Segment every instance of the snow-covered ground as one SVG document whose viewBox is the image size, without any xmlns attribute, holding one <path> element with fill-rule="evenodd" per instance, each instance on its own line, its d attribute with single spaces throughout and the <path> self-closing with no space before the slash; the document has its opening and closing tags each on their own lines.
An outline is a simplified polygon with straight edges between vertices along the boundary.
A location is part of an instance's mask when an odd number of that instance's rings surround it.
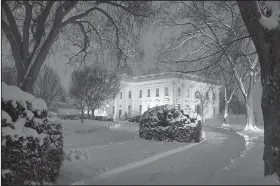
<svg viewBox="0 0 280 186">
<path fill-rule="evenodd" d="M 161 142 L 139 139 L 138 134 L 138 125 L 135 123 L 125 122 L 117 123 L 119 122 L 85 120 L 82 125 L 80 121 L 68 120 L 61 120 L 63 128 L 65 145 L 64 146 L 65 160 L 60 172 L 60 176 L 58 180 L 57 184 L 85 184 L 84 180 L 87 180 L 91 178 L 109 174 L 110 172 L 114 172 L 132 168 L 139 165 L 144 164 L 150 160 L 162 154 L 184 148 L 189 144 L 183 143 Z M 240 132 L 241 129 L 244 129 L 244 126 L 240 124 L 232 124 L 229 129 L 233 132 L 237 132 L 245 138 L 245 150 L 240 152 L 240 156 L 228 160 L 228 163 L 221 172 L 229 179 L 229 185 L 233 181 L 234 177 L 238 176 L 236 170 L 243 171 L 250 170 L 248 175 L 253 179 L 260 180 L 260 183 L 265 183 L 274 184 L 269 177 L 264 178 L 262 174 L 263 168 L 263 164 L 262 159 L 258 159 L 262 152 L 260 148 L 260 144 L 256 144 L 256 140 L 261 140 L 263 136 L 262 130 L 255 132 Z M 242 177 L 243 183 L 247 182 L 247 178 Z M 221 178 L 219 183 L 224 183 L 225 179 Z M 249 166 L 253 166 L 257 169 L 253 171 Z M 247 160 L 249 156 L 253 156 L 248 162 Z"/>
<path fill-rule="evenodd" d="M 85 146 L 80 148 L 72 148 L 65 147 L 65 156 L 66 158 L 60 172 L 60 176 L 57 184 L 71 184 L 77 181 L 93 176 L 95 176 L 103 172 L 138 161 L 163 152 L 181 147 L 188 145 L 189 144 L 184 143 L 158 142 L 139 139 L 135 136 L 136 139 L 132 139 L 128 134 L 120 133 L 124 139 L 117 141 L 114 139 L 110 140 L 105 140 L 107 143 L 100 145 L 90 146 L 86 146 L 82 144 L 77 146 Z M 67 140 L 64 142 L 67 143 Z"/>
<path fill-rule="evenodd" d="M 111 121 L 101 121 L 84 119 L 84 121 L 85 122 L 81 123 L 81 120 L 66 120 L 55 118 L 62 124 L 63 130 L 63 134 L 66 135 L 70 135 L 76 133 L 83 133 L 90 132 L 96 130 L 102 129 L 110 126 L 111 125 L 115 123 Z"/>
<path fill-rule="evenodd" d="M 84 120 L 83 124 L 78 120 L 60 120 L 63 126 L 64 142 L 64 148 L 65 160 L 60 172 L 60 176 L 57 184 L 71 184 L 79 180 L 85 179 L 90 176 L 94 176 L 112 169 L 129 164 L 133 162 L 142 160 L 155 155 L 161 153 L 188 145 L 187 143 L 166 142 L 148 141 L 150 140 L 139 139 L 138 130 L 138 123 L 122 122 L 120 123 L 108 121 L 100 121 Z"/>
</svg>

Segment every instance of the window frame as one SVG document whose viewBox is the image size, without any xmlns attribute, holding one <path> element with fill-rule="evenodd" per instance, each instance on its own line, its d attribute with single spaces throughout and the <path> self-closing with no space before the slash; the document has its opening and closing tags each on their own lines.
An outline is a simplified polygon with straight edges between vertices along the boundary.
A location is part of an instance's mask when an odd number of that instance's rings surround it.
<svg viewBox="0 0 280 186">
<path fill-rule="evenodd" d="M 167 97 L 169 96 L 169 87 L 164 87 L 164 96 Z"/>
<path fill-rule="evenodd" d="M 159 97 L 159 88 L 156 88 L 156 96 L 154 97 Z"/>
</svg>

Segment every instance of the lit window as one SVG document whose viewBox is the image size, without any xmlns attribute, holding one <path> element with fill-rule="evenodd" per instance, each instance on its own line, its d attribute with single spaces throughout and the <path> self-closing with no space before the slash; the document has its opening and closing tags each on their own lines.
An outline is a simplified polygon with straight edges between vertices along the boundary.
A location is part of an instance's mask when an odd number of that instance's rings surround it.
<svg viewBox="0 0 280 186">
<path fill-rule="evenodd" d="M 177 89 L 177 96 L 180 97 L 181 95 L 181 88 L 179 86 Z"/>
<path fill-rule="evenodd" d="M 159 88 L 156 88 L 156 97 L 159 97 Z"/>
<path fill-rule="evenodd" d="M 147 92 L 147 97 L 150 97 L 150 89 L 148 89 Z"/>
<path fill-rule="evenodd" d="M 129 98 L 131 98 L 131 91 L 129 91 Z"/>
<path fill-rule="evenodd" d="M 128 114 L 130 117 L 131 113 L 131 105 L 128 105 Z"/>
<path fill-rule="evenodd" d="M 139 93 L 139 98 L 142 98 L 142 90 L 140 90 Z"/>
<path fill-rule="evenodd" d="M 168 87 L 165 87 L 165 96 L 168 96 Z"/>
</svg>

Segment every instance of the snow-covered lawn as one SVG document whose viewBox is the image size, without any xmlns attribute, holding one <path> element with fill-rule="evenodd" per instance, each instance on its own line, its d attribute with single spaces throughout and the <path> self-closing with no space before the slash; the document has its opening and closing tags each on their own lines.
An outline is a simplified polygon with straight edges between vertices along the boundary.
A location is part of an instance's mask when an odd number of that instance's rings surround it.
<svg viewBox="0 0 280 186">
<path fill-rule="evenodd" d="M 77 181 L 93 176 L 95 176 L 105 171 L 129 164 L 169 150 L 188 145 L 187 143 L 167 142 L 161 142 L 139 139 L 138 128 L 138 123 L 122 122 L 100 121 L 84 120 L 84 124 L 81 124 L 79 119 L 78 121 L 72 120 L 60 120 L 63 126 L 64 142 L 64 149 L 65 159 L 59 175 L 58 184 L 71 184 Z"/>
<path fill-rule="evenodd" d="M 163 152 L 183 146 L 188 145 L 185 143 L 180 143 L 162 142 L 150 141 L 142 139 L 133 139 L 128 141 L 118 142 L 112 142 L 108 144 L 87 147 L 81 148 L 65 148 L 66 158 L 60 172 L 60 176 L 58 180 L 58 184 L 71 184 L 76 181 L 95 176 L 103 172 L 137 161 L 141 160 L 159 153 Z"/>
<path fill-rule="evenodd" d="M 262 139 L 258 139 L 251 137 L 246 138 L 254 141 L 249 141 L 247 140 L 246 150 L 242 153 L 240 157 L 235 160 L 232 160 L 230 165 L 227 166 L 227 169 L 224 170 L 219 177 L 221 179 L 217 180 L 220 184 L 230 184 L 228 185 L 236 184 L 234 185 L 242 184 L 246 184 L 271 185 L 279 185 L 276 175 L 264 177 L 264 171 L 263 152 L 264 146 L 263 141 Z"/>
<path fill-rule="evenodd" d="M 75 133 L 84 133 L 93 131 L 105 128 L 106 127 L 113 124 L 115 122 L 109 121 L 103 121 L 91 120 L 85 119 L 83 123 L 81 123 L 81 120 L 66 120 L 58 119 L 61 124 L 62 124 L 63 130 L 63 134 L 65 135 L 69 135 Z"/>
</svg>

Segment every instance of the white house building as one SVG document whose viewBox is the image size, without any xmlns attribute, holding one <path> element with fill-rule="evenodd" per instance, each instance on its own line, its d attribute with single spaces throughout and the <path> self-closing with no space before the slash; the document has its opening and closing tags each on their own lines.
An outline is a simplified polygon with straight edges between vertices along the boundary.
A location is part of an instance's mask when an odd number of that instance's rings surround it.
<svg viewBox="0 0 280 186">
<path fill-rule="evenodd" d="M 210 118 L 219 113 L 219 89 L 221 87 L 217 81 L 211 81 L 211 85 L 208 80 L 207 82 L 196 76 L 192 75 L 187 75 L 181 76 L 175 73 L 159 73 L 161 74 L 156 74 L 134 77 L 130 77 L 126 76 L 121 83 L 122 85 L 121 90 L 115 99 L 111 103 L 108 110 L 108 115 L 113 117 L 116 120 L 121 120 L 130 117 L 142 115 L 146 110 L 157 105 L 174 104 L 182 108 L 187 107 L 196 110 L 199 114 L 203 114 L 203 118 Z M 206 99 L 199 99 L 199 95 Z"/>
</svg>

